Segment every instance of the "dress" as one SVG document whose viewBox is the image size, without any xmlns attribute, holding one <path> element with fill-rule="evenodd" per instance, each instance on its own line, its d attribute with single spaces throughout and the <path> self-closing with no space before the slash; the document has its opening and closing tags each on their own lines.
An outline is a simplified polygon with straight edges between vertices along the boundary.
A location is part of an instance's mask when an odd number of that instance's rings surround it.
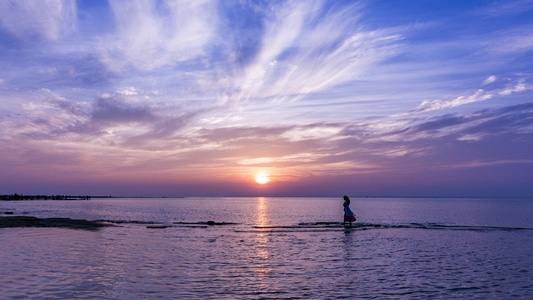
<svg viewBox="0 0 533 300">
<path fill-rule="evenodd" d="M 343 203 L 344 211 L 344 221 L 347 222 L 355 222 L 356 220 L 354 212 L 350 209 L 349 204 L 346 202 Z"/>
</svg>

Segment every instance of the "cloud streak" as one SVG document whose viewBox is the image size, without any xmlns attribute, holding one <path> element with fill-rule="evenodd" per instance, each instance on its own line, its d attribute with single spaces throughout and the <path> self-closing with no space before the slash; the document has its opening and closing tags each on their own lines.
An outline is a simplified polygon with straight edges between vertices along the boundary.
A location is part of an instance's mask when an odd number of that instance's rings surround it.
<svg viewBox="0 0 533 300">
<path fill-rule="evenodd" d="M 508 96 L 514 93 L 520 93 L 532 90 L 533 88 L 531 85 L 523 83 L 517 83 L 517 84 L 501 89 L 493 91 L 487 91 L 482 89 L 478 89 L 477 91 L 470 95 L 459 96 L 453 99 L 449 100 L 443 100 L 423 101 L 418 107 L 411 111 L 417 113 L 452 108 L 481 101 L 485 101 L 499 96 Z M 492 80 L 489 76 L 489 82 L 485 81 L 487 84 L 492 82 L 496 79 Z"/>
</svg>

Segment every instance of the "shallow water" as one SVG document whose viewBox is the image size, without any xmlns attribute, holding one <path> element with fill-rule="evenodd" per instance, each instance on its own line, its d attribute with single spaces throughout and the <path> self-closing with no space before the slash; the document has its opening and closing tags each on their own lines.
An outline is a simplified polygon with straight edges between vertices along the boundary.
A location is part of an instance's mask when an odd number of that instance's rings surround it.
<svg viewBox="0 0 533 300">
<path fill-rule="evenodd" d="M 13 211 L 15 215 L 24 215 L 114 221 L 116 226 L 93 231 L 56 228 L 0 228 L 0 295 L 7 299 L 196 299 L 289 299 L 395 298 L 418 299 L 472 299 L 533 298 L 533 259 L 530 254 L 533 244 L 533 199 L 352 199 L 352 208 L 359 218 L 352 228 L 345 228 L 338 222 L 342 220 L 342 200 L 327 198 L 229 198 L 125 199 L 95 199 L 87 201 L 40 201 L 0 202 L 0 211 Z M 209 220 L 236 224 L 207 226 Z M 154 224 L 170 226 L 163 229 L 147 229 Z"/>
</svg>

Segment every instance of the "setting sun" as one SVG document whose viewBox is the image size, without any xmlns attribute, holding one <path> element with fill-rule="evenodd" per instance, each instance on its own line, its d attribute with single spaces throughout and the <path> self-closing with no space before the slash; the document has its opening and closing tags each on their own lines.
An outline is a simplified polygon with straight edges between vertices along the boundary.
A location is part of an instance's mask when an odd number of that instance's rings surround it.
<svg viewBox="0 0 533 300">
<path fill-rule="evenodd" d="M 262 185 L 268 183 L 270 180 L 270 178 L 268 174 L 263 172 L 259 173 L 258 172 L 255 176 L 255 182 Z"/>
</svg>

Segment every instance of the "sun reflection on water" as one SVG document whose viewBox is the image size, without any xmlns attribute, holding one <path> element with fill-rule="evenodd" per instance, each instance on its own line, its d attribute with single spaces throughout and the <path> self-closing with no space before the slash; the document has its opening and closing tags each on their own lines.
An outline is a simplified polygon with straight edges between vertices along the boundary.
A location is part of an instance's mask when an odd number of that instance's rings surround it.
<svg viewBox="0 0 533 300">
<path fill-rule="evenodd" d="M 258 197 L 257 200 L 257 213 L 256 226 L 260 226 L 261 227 L 266 226 L 268 222 L 267 207 L 267 201 L 265 197 Z"/>
<path fill-rule="evenodd" d="M 269 238 L 267 233 L 263 232 L 258 232 L 255 239 L 255 252 L 253 265 L 255 276 L 258 282 L 258 289 L 265 289 L 268 287 L 267 282 L 267 275 L 272 271 L 271 265 L 269 261 L 270 254 L 269 249 Z M 257 200 L 257 213 L 256 226 L 265 226 L 268 224 L 267 199 L 263 197 L 259 197 Z"/>
</svg>

